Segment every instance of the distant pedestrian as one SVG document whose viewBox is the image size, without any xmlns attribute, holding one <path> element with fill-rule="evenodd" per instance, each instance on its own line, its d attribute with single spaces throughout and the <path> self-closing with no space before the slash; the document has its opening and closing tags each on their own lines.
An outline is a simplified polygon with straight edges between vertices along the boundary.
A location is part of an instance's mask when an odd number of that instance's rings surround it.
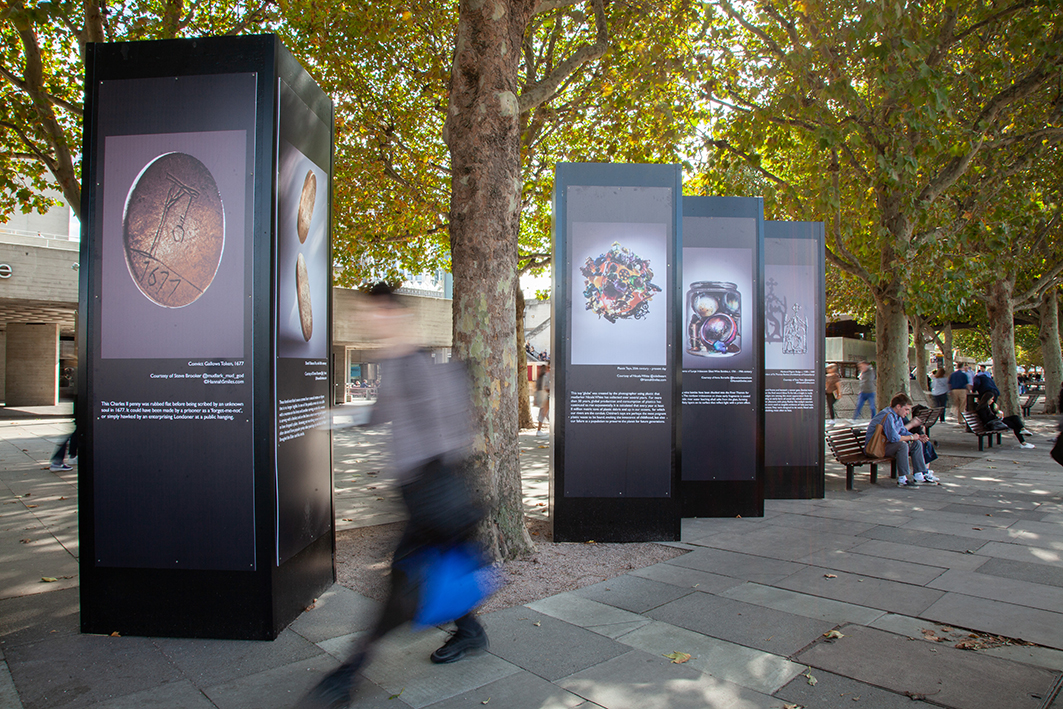
<svg viewBox="0 0 1063 709">
<path fill-rule="evenodd" d="M 77 427 L 77 400 L 75 395 L 74 402 L 74 431 L 63 439 L 59 444 L 53 454 L 50 460 L 50 471 L 55 472 L 71 471 L 73 467 L 65 462 L 68 455 L 72 459 L 77 458 L 78 454 Z"/>
<path fill-rule="evenodd" d="M 902 487 L 910 487 L 916 485 L 938 484 L 939 480 L 926 466 L 923 444 L 930 440 L 926 434 L 917 434 L 910 430 L 924 424 L 917 416 L 905 425 L 904 419 L 911 415 L 912 401 L 906 394 L 901 393 L 894 396 L 889 407 L 881 410 L 869 423 L 865 435 L 865 449 L 870 441 L 877 425 L 882 424 L 886 439 L 885 456 L 895 459 L 898 473 L 897 486 Z M 912 481 L 908 481 L 908 473 L 913 470 Z"/>
<path fill-rule="evenodd" d="M 825 382 L 825 390 L 826 400 L 830 421 L 832 422 L 836 419 L 835 404 L 841 397 L 840 377 L 836 365 L 832 364 L 827 367 L 827 372 Z"/>
<path fill-rule="evenodd" d="M 939 368 L 933 372 L 930 384 L 931 388 L 930 391 L 936 407 L 941 408 L 940 420 L 945 421 L 945 410 L 948 406 L 949 392 L 949 381 L 944 368 Z"/>
<path fill-rule="evenodd" d="M 859 393 L 853 419 L 855 421 L 860 419 L 865 401 L 869 406 L 870 415 L 873 419 L 876 414 L 875 402 L 876 392 L 876 378 L 875 371 L 867 361 L 860 361 L 858 364 L 859 373 L 858 377 L 859 381 Z"/>
<path fill-rule="evenodd" d="M 538 408 L 538 425 L 536 436 L 540 437 L 548 435 L 542 431 L 543 423 L 549 420 L 550 386 L 550 367 L 547 363 L 541 369 L 536 382 L 535 402 Z"/>
<path fill-rule="evenodd" d="M 958 424 L 963 424 L 963 414 L 966 410 L 967 406 L 967 394 L 970 389 L 968 378 L 964 370 L 965 365 L 959 365 L 949 377 L 948 381 L 949 389 L 949 395 L 956 420 Z"/>
</svg>

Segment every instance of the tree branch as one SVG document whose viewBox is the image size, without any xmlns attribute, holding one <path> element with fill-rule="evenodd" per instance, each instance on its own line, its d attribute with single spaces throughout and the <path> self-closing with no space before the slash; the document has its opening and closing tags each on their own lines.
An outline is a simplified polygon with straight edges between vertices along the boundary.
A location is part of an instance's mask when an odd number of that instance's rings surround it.
<svg viewBox="0 0 1063 709">
<path fill-rule="evenodd" d="M 609 35 L 603 0 L 592 0 L 595 18 L 596 38 L 593 45 L 582 45 L 568 58 L 551 70 L 549 74 L 536 84 L 524 88 L 519 99 L 519 111 L 523 113 L 542 104 L 554 96 L 561 85 L 576 71 L 585 64 L 601 57 L 609 47 Z"/>
</svg>

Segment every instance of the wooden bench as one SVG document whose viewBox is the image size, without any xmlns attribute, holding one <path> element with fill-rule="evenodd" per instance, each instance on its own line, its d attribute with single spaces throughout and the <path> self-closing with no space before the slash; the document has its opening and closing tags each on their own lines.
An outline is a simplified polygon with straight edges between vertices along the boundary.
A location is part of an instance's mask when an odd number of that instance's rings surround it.
<svg viewBox="0 0 1063 709">
<path fill-rule="evenodd" d="M 1040 390 L 1035 389 L 1030 391 L 1029 395 L 1026 399 L 1024 403 L 1021 404 L 1022 415 L 1025 419 L 1030 416 L 1032 407 L 1036 404 L 1042 393 Z"/>
<path fill-rule="evenodd" d="M 926 435 L 930 436 L 931 428 L 940 421 L 941 414 L 945 410 L 944 407 L 931 407 L 929 411 L 925 411 L 921 417 L 919 417 L 924 419 L 923 428 Z"/>
<path fill-rule="evenodd" d="M 875 484 L 877 480 L 878 464 L 889 463 L 891 467 L 891 478 L 896 478 L 896 461 L 892 458 L 873 458 L 867 455 L 863 448 L 866 429 L 858 428 L 837 428 L 828 431 L 826 435 L 827 443 L 837 462 L 846 466 L 846 490 L 853 490 L 854 469 L 858 466 L 869 465 L 870 484 Z"/>
<path fill-rule="evenodd" d="M 963 415 L 967 430 L 978 437 L 979 451 L 983 451 L 983 439 L 987 438 L 989 442 L 989 447 L 993 448 L 993 436 L 996 436 L 996 443 L 1001 444 L 1001 431 L 987 429 L 976 412 L 964 412 Z"/>
</svg>

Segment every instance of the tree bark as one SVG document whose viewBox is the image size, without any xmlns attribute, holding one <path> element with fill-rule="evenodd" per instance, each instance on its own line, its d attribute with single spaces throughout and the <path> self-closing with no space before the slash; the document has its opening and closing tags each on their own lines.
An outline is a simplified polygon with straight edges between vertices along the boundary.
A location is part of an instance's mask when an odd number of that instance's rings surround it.
<svg viewBox="0 0 1063 709">
<path fill-rule="evenodd" d="M 942 339 L 944 346 L 943 359 L 943 365 L 947 373 L 950 374 L 954 371 L 955 367 L 953 348 L 952 325 L 950 321 L 945 327 Z"/>
<path fill-rule="evenodd" d="M 534 427 L 530 405 L 530 391 L 527 373 L 528 364 L 526 351 L 524 345 L 526 338 L 524 324 L 526 303 L 523 292 L 518 282 L 516 290 L 516 339 L 518 351 L 518 365 L 517 369 L 518 385 L 518 424 L 521 429 Z"/>
<path fill-rule="evenodd" d="M 468 365 L 472 387 L 474 427 L 479 433 L 469 475 L 491 510 L 482 530 L 489 551 L 497 558 L 514 558 L 534 550 L 524 519 L 519 460 L 516 313 L 515 295 L 518 284 L 518 236 L 521 187 L 518 81 L 520 46 L 534 4 L 529 0 L 461 0 L 444 136 L 450 151 L 452 169 L 450 227 L 454 295 L 453 304 L 455 354 Z"/>
<path fill-rule="evenodd" d="M 986 303 L 986 309 L 989 320 L 991 344 L 993 359 L 993 376 L 1000 393 L 998 404 L 1004 416 L 1021 415 L 1021 410 L 1018 399 L 1017 378 L 1014 338 L 1014 309 L 1013 298 L 1014 282 L 1006 277 L 996 281 L 990 286 Z"/>
<path fill-rule="evenodd" d="M 917 397 L 919 401 L 930 403 L 926 385 L 927 379 L 926 341 L 924 337 L 925 321 L 917 315 L 909 316 L 912 333 L 912 339 L 915 351 L 915 382 L 912 388 L 913 399 Z"/>
<path fill-rule="evenodd" d="M 888 293 L 876 292 L 874 295 L 876 303 L 876 352 L 877 396 L 876 401 L 878 408 L 886 407 L 895 394 L 909 391 L 909 377 L 908 354 L 909 342 L 908 321 L 903 304 L 896 296 Z"/>
<path fill-rule="evenodd" d="M 1061 349 L 1059 319 L 1058 288 L 1047 288 L 1041 299 L 1039 335 L 1044 369 L 1044 395 L 1045 401 L 1044 414 L 1059 414 L 1058 399 L 1060 389 L 1063 384 L 1063 349 Z"/>
</svg>

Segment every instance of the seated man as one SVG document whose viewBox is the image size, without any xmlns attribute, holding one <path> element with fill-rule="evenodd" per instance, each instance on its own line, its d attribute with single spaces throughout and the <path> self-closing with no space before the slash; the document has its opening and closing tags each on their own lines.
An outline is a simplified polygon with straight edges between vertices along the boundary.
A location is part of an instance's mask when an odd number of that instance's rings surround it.
<svg viewBox="0 0 1063 709">
<path fill-rule="evenodd" d="M 865 450 L 873 435 L 877 425 L 882 424 L 886 439 L 885 456 L 896 459 L 898 474 L 898 487 L 910 487 L 914 485 L 939 484 L 939 479 L 926 467 L 923 444 L 929 441 L 928 436 L 914 433 L 910 430 L 922 425 L 923 421 L 917 417 L 905 424 L 903 419 L 911 414 L 912 400 L 905 394 L 901 393 L 894 396 L 888 408 L 883 408 L 871 420 L 866 430 L 864 446 Z M 908 472 L 914 468 L 913 483 L 908 481 Z"/>
</svg>

